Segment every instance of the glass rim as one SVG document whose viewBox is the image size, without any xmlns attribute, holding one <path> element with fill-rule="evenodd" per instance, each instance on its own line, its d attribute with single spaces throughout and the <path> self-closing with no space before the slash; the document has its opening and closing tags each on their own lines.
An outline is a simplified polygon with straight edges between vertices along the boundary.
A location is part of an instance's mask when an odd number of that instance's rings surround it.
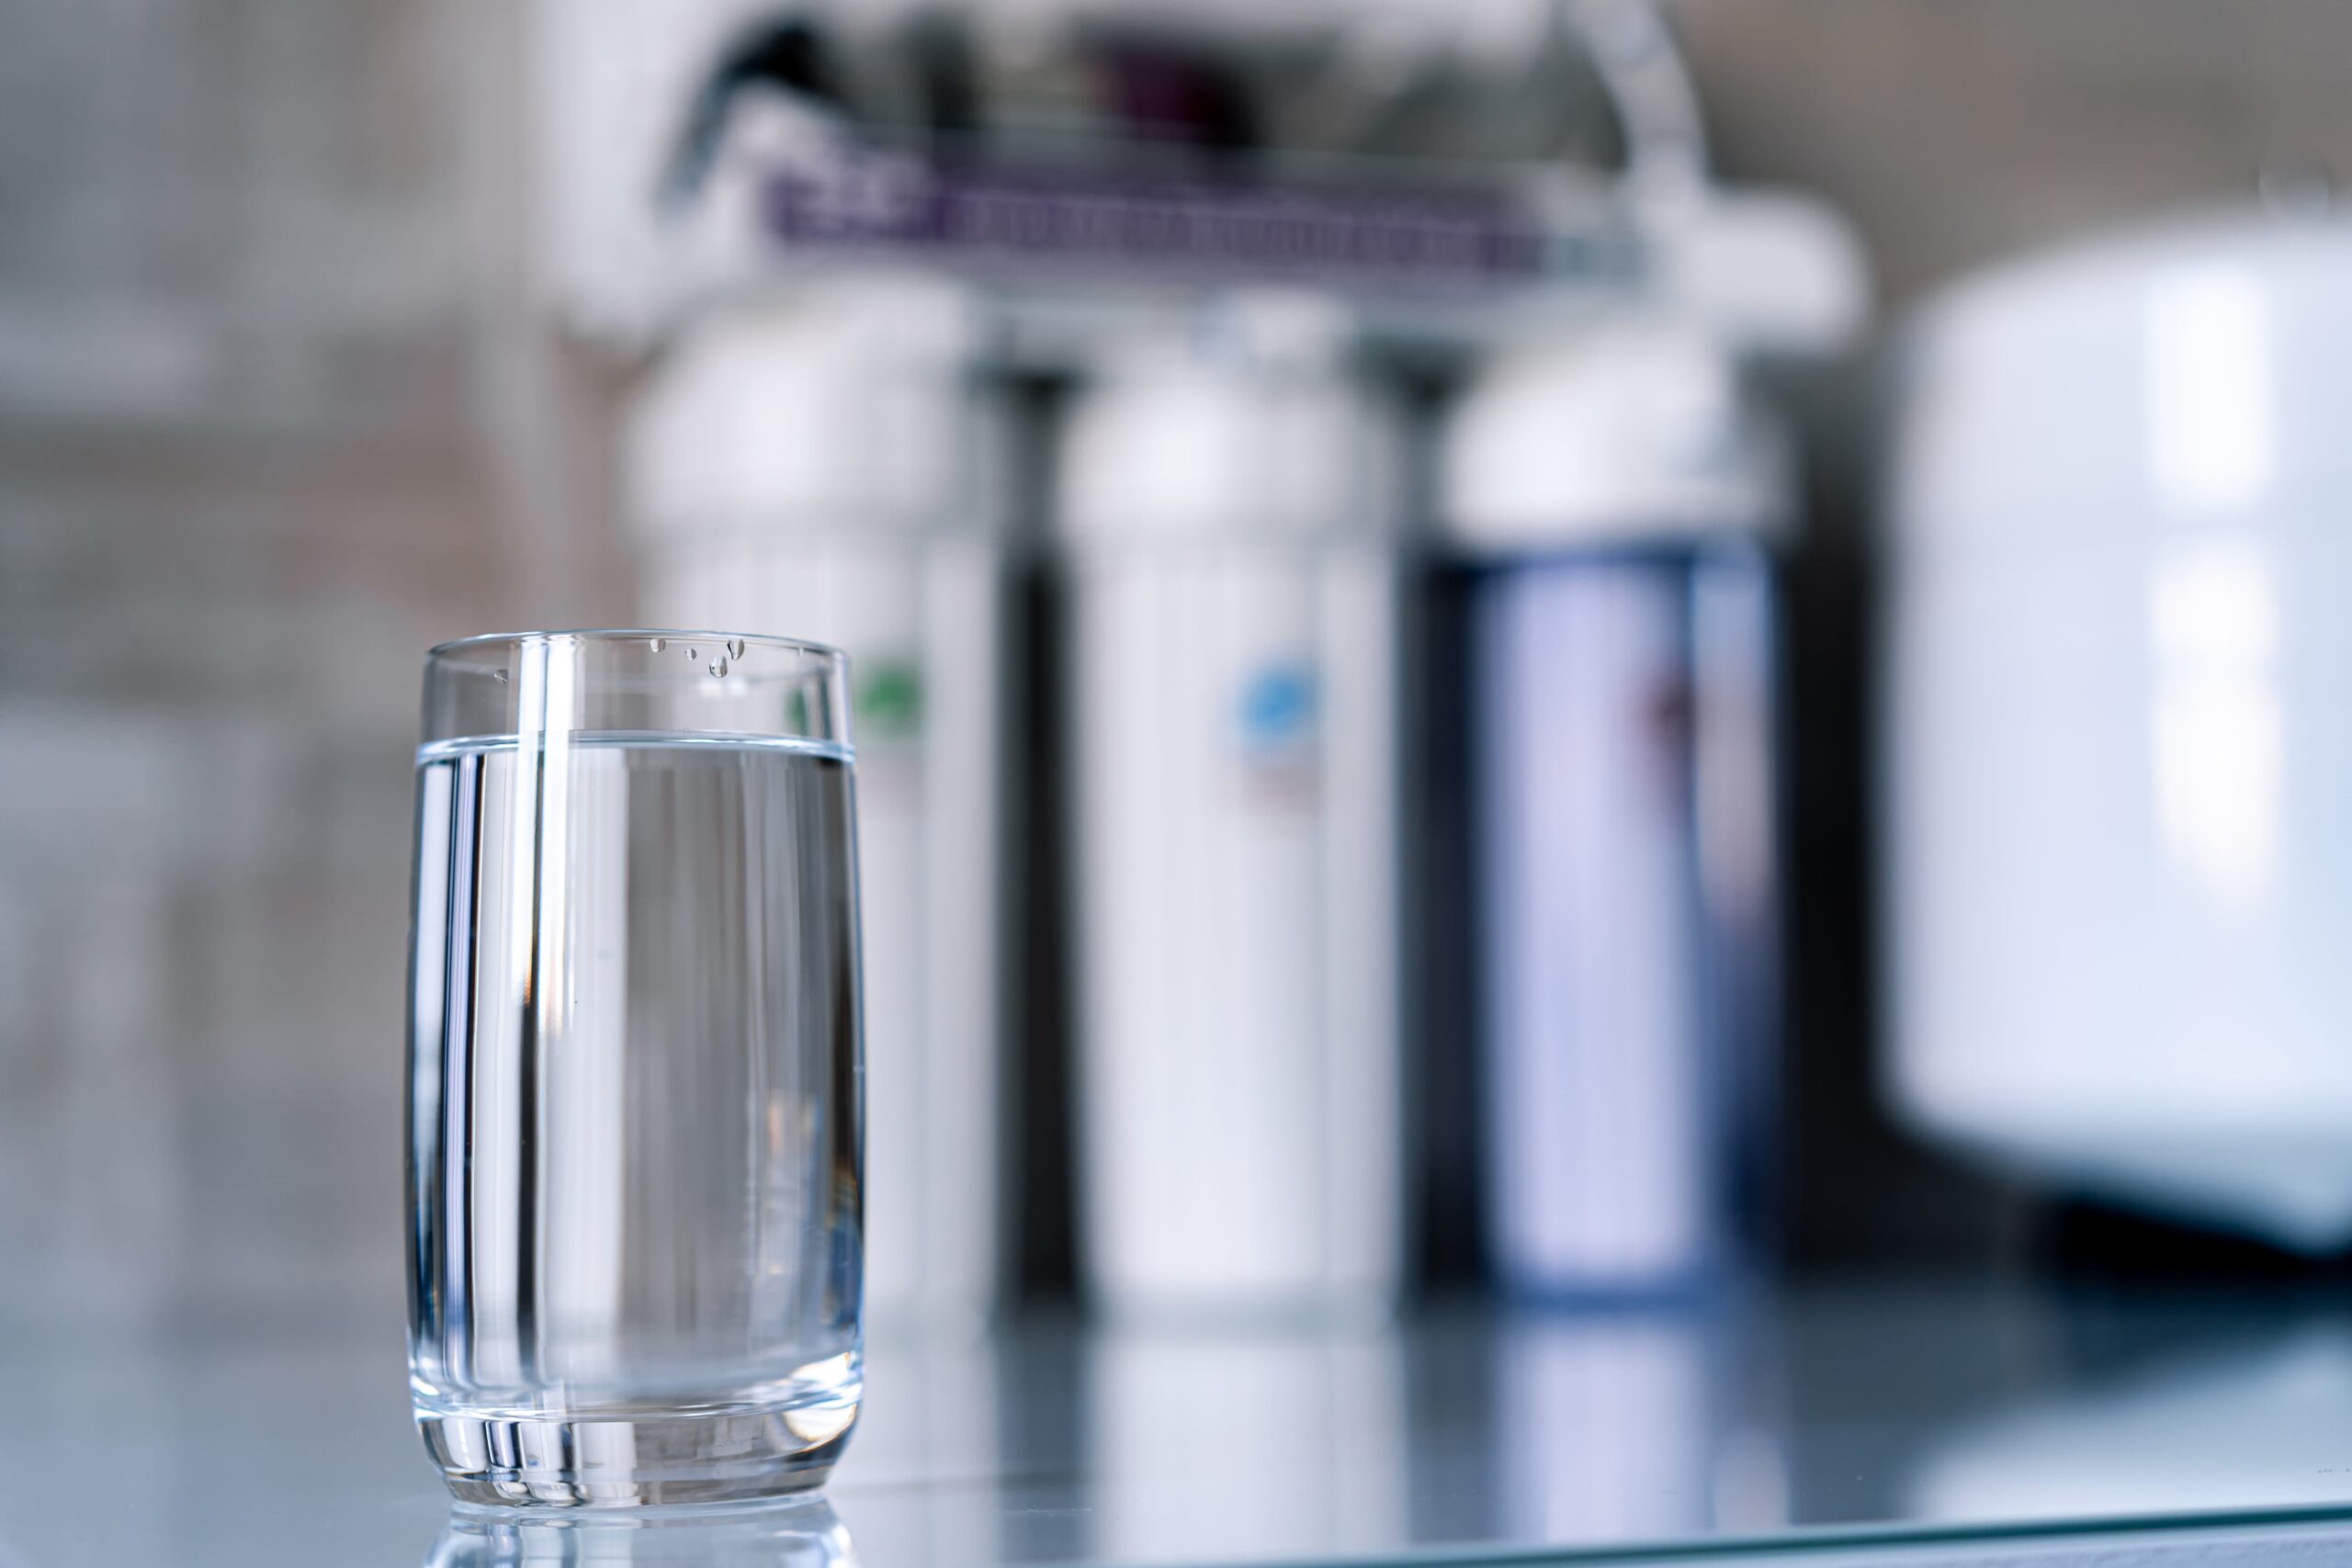
<svg viewBox="0 0 2352 1568">
<path fill-rule="evenodd" d="M 464 669 L 476 668 L 462 657 L 472 650 L 492 647 L 523 647 L 551 644 L 567 639 L 581 642 L 612 644 L 659 639 L 711 643 L 721 648 L 732 641 L 790 652 L 845 669 L 850 660 L 845 651 L 832 645 L 801 637 L 704 628 L 625 627 L 572 628 L 477 634 L 432 645 L 424 653 L 427 665 Z"/>
</svg>

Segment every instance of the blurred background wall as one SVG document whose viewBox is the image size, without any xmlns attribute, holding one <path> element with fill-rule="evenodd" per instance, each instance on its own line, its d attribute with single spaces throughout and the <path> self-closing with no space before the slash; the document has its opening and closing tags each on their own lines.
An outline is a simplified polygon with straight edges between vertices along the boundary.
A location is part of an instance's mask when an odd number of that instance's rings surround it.
<svg viewBox="0 0 2352 1568">
<path fill-rule="evenodd" d="M 628 600 L 610 500 L 612 407 L 629 368 L 585 359 L 553 334 L 522 258 L 524 196 L 537 175 L 521 123 L 516 9 L 446 0 L 0 0 L 0 1306 L 144 1314 L 332 1300 L 397 1312 L 401 998 L 416 660 L 432 640 L 495 627 L 610 622 Z M 2352 113 L 2337 79 L 2352 51 L 2352 11 L 2323 0 L 1686 0 L 1675 8 L 1725 173 L 1824 192 L 1860 226 L 1889 313 L 1967 266 L 2148 213 L 2224 200 L 2352 159 Z M 1875 1093 L 1868 764 L 1879 339 L 1788 388 L 1813 461 L 1812 530 L 1792 570 L 1796 997 L 1790 1113 L 1797 1258 L 1821 1265 L 2008 1257 L 2043 1223 L 2032 1200 L 1923 1153 L 1890 1125 Z"/>
<path fill-rule="evenodd" d="M 84 1313 L 265 1304 L 281 1294 L 396 1300 L 399 1047 L 414 671 L 420 644 L 524 613 L 533 510 L 515 425 L 533 417 L 514 389 L 523 327 L 503 261 L 498 188 L 511 174 L 494 28 L 463 5 L 32 6 L 0 9 L 0 773 L 4 981 L 0 981 L 0 1227 L 12 1297 Z"/>
<path fill-rule="evenodd" d="M 2287 177 L 2341 168 L 2352 137 L 2332 67 L 2352 35 L 2352 18 L 2323 0 L 2266 0 L 2237 6 L 2172 0 L 2137 6 L 2125 0 L 1966 0 L 1965 4 L 1689 0 L 1675 8 L 1728 173 L 1803 184 L 1833 197 L 1866 231 L 1884 303 L 1896 310 L 1955 274 L 2006 255 L 2157 213 L 2244 199 L 2265 170 Z"/>
</svg>

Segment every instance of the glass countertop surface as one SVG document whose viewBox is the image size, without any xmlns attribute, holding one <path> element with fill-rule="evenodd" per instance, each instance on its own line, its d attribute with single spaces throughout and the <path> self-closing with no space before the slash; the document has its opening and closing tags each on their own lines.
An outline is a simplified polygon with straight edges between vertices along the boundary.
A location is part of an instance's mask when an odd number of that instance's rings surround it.
<svg viewBox="0 0 2352 1568">
<path fill-rule="evenodd" d="M 1697 1309 L 1537 1314 L 1436 1305 L 1392 1325 L 1089 1327 L 1075 1317 L 1038 1316 L 986 1333 L 873 1336 L 865 1417 L 823 1501 L 722 1515 L 503 1515 L 453 1511 L 412 1428 L 397 1319 L 149 1325 L 10 1321 L 0 1364 L 0 1568 L 632 1562 L 1103 1565 L 1528 1562 L 1770 1548 L 1875 1551 L 2164 1525 L 2323 1531 L 2293 1549 L 2352 1551 L 2352 1306 L 2275 1293 L 2072 1292 L 1910 1281 L 1823 1285 Z"/>
</svg>

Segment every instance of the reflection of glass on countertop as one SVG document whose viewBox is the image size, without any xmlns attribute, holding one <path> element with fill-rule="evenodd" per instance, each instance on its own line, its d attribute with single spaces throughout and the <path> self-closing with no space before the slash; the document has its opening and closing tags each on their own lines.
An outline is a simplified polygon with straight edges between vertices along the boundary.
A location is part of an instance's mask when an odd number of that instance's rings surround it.
<svg viewBox="0 0 2352 1568">
<path fill-rule="evenodd" d="M 616 1515 L 574 1514 L 543 1517 L 492 1510 L 456 1509 L 424 1561 L 424 1568 L 518 1568 L 539 1563 L 614 1565 L 694 1564 L 697 1568 L 854 1568 L 858 1560 L 838 1514 L 822 1498 L 803 1496 L 755 1508 Z"/>
</svg>

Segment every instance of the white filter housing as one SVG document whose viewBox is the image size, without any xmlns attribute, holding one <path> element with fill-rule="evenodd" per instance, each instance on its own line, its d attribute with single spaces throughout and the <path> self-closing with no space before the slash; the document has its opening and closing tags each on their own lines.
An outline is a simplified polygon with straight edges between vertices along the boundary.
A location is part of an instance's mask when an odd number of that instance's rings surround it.
<svg viewBox="0 0 2352 1568">
<path fill-rule="evenodd" d="M 1787 468 L 1781 445 L 1745 404 L 1731 356 L 1716 333 L 1690 321 L 1633 315 L 1605 320 L 1502 354 L 1471 382 L 1447 421 L 1441 454 L 1441 506 L 1451 539 L 1474 555 L 1507 558 L 1600 547 L 1758 537 L 1777 531 L 1787 520 Z"/>
<path fill-rule="evenodd" d="M 1143 346 L 1111 367 L 1078 400 L 1065 434 L 1060 496 L 1074 603 L 1083 1255 L 1093 1296 L 1114 1311 L 1146 1314 L 1387 1308 L 1398 1290 L 1402 1248 L 1397 986 L 1396 530 L 1403 493 L 1401 437 L 1390 411 L 1345 368 L 1341 325 L 1313 301 L 1286 299 L 1236 306 L 1209 342 Z"/>
<path fill-rule="evenodd" d="M 857 759 L 867 1073 L 866 1280 L 871 1321 L 976 1321 L 997 1299 L 1001 1259 L 998 1031 L 1002 549 L 998 521 L 1004 481 L 1000 422 L 973 369 L 978 327 L 970 300 L 944 284 L 884 279 L 831 283 L 708 314 L 680 343 L 638 407 L 628 456 L 631 508 L 642 558 L 645 615 L 651 625 L 798 635 L 838 645 L 850 655 Z"/>
<path fill-rule="evenodd" d="M 1912 338 L 1891 518 L 1894 563 L 1884 773 L 1894 990 L 1892 1078 L 1901 1109 L 1921 1128 L 2091 1190 L 2319 1250 L 2352 1241 L 2352 712 L 2343 694 L 2352 662 L 2352 544 L 2342 527 L 2352 463 L 2340 426 L 2352 400 L 2352 224 L 2262 220 L 2249 213 L 2016 265 L 1964 285 L 1932 307 Z"/>
</svg>

